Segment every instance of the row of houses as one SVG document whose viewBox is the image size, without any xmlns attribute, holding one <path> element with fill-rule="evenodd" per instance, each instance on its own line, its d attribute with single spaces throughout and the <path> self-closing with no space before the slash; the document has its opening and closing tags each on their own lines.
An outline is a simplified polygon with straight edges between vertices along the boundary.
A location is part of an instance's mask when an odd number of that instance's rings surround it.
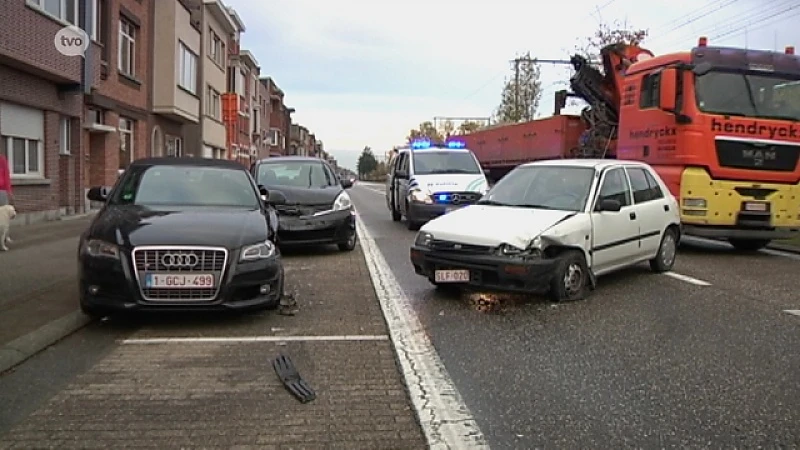
<svg viewBox="0 0 800 450">
<path fill-rule="evenodd" d="M 285 94 L 252 53 L 240 45 L 246 25 L 236 11 L 219 0 L 4 0 L 0 13 L 0 152 L 9 160 L 19 220 L 29 223 L 87 211 L 89 207 L 84 195 L 88 186 L 111 185 L 132 160 L 150 156 L 199 157 L 232 159 L 248 165 L 255 159 L 281 155 L 306 155 L 337 162 L 323 150 L 323 143 L 307 128 L 291 121 L 295 110 L 284 103 Z M 66 56 L 59 47 L 58 33 L 68 26 L 79 26 L 90 39 L 83 56 Z"/>
</svg>

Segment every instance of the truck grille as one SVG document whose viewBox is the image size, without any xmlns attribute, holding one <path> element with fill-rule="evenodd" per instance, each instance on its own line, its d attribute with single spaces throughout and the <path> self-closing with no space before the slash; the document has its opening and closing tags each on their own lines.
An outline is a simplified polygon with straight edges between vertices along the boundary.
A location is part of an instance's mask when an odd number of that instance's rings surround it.
<svg viewBox="0 0 800 450">
<path fill-rule="evenodd" d="M 182 301 L 207 301 L 214 300 L 218 295 L 228 257 L 228 250 L 223 248 L 195 247 L 140 247 L 133 250 L 132 255 L 136 277 L 143 298 L 149 301 L 173 302 Z M 215 279 L 215 288 L 148 288 L 145 284 L 145 278 L 147 273 L 176 274 L 212 274 Z M 169 259 L 177 255 L 184 257 L 192 254 L 192 260 L 170 265 Z"/>
<path fill-rule="evenodd" d="M 466 244 L 449 241 L 433 239 L 429 245 L 432 250 L 457 253 L 462 253 L 485 254 L 491 253 L 493 247 L 486 246 Z"/>
<path fill-rule="evenodd" d="M 800 157 L 800 146 L 784 144 L 764 144 L 753 142 L 718 139 L 716 143 L 716 151 L 720 166 L 734 168 L 788 172 L 794 171 Z"/>
</svg>

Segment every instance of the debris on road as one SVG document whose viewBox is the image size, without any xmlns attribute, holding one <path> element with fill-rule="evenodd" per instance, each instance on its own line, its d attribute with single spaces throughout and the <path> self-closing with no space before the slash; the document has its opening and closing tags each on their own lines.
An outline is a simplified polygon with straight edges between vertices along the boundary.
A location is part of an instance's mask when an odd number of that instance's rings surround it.
<svg viewBox="0 0 800 450">
<path fill-rule="evenodd" d="M 299 310 L 297 306 L 296 293 L 290 293 L 283 295 L 280 301 L 279 308 L 279 312 L 281 315 L 292 316 L 296 315 Z"/>
<path fill-rule="evenodd" d="M 316 393 L 302 378 L 297 370 L 288 356 L 281 354 L 273 361 L 273 366 L 278 376 L 289 392 L 297 398 L 303 403 L 307 403 L 316 399 Z"/>
<path fill-rule="evenodd" d="M 504 294 L 481 292 L 473 292 L 466 295 L 469 305 L 479 312 L 489 313 L 500 312 L 507 304 L 516 304 L 525 302 L 528 298 L 527 296 L 519 294 Z"/>
</svg>

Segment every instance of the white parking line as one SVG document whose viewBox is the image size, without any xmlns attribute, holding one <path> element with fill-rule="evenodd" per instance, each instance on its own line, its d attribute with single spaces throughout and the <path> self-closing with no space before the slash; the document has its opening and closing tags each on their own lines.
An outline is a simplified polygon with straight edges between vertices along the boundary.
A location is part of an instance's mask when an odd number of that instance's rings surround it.
<svg viewBox="0 0 800 450">
<path fill-rule="evenodd" d="M 800 310 L 784 310 L 784 312 L 792 315 L 799 316 L 800 316 Z"/>
<path fill-rule="evenodd" d="M 155 344 L 178 343 L 238 343 L 261 342 L 290 342 L 337 341 L 385 341 L 389 339 L 389 335 L 337 335 L 333 336 L 252 336 L 230 337 L 175 337 L 153 338 L 133 338 L 121 340 L 120 343 L 125 344 Z"/>
<path fill-rule="evenodd" d="M 665 272 L 664 275 L 695 285 L 700 286 L 711 286 L 711 283 L 695 278 L 677 273 L 673 272 Z"/>
<path fill-rule="evenodd" d="M 413 308 L 410 300 L 399 285 L 366 226 L 358 219 L 357 224 L 360 244 L 387 324 L 409 393 L 426 437 L 430 449 L 488 449 L 485 438 L 446 370 Z"/>
</svg>

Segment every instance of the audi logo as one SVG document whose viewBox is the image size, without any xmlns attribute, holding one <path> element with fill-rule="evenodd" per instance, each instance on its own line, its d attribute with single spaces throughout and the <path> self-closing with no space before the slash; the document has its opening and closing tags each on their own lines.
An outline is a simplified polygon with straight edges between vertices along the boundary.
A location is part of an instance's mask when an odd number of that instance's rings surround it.
<svg viewBox="0 0 800 450">
<path fill-rule="evenodd" d="M 162 256 L 161 262 L 165 267 L 172 268 L 191 268 L 197 265 L 199 261 L 198 256 L 192 253 L 167 253 Z"/>
</svg>

